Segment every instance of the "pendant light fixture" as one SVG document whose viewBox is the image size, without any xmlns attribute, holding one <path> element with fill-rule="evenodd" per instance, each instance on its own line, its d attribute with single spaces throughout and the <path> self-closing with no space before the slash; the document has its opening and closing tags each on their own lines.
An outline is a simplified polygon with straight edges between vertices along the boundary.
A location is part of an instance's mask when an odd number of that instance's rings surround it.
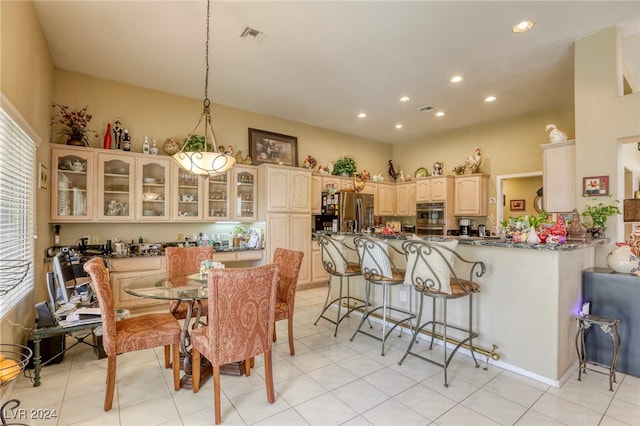
<svg viewBox="0 0 640 426">
<path fill-rule="evenodd" d="M 201 116 L 192 132 L 188 135 L 186 140 L 180 151 L 173 155 L 174 160 L 185 170 L 198 175 L 209 176 L 224 174 L 234 166 L 235 162 L 235 158 L 225 154 L 222 146 L 218 149 L 211 119 L 211 113 L 210 108 L 211 102 L 208 96 L 209 60 L 210 16 L 210 0 L 207 0 L 206 41 L 206 48 L 205 59 L 206 67 L 203 109 Z M 193 148 L 193 144 L 188 142 L 198 134 L 196 132 L 204 120 L 204 137 L 203 146 Z"/>
</svg>

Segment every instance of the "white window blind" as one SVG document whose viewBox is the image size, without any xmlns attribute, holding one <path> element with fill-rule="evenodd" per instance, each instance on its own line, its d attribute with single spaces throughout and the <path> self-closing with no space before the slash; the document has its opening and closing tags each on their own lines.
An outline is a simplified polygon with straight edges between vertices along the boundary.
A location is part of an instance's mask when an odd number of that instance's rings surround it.
<svg viewBox="0 0 640 426">
<path fill-rule="evenodd" d="M 5 108 L 1 106 L 0 111 L 0 319 L 21 301 L 34 287 L 34 279 L 33 264 L 34 260 L 35 188 L 35 161 L 36 143 L 17 123 L 9 114 Z M 25 274 L 24 265 L 28 263 L 29 267 Z"/>
</svg>

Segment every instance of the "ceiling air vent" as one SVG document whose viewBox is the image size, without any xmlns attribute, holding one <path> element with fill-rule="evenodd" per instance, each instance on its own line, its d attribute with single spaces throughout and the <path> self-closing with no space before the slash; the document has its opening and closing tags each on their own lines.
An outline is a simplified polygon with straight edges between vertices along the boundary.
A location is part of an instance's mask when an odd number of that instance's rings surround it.
<svg viewBox="0 0 640 426">
<path fill-rule="evenodd" d="M 247 26 L 247 28 L 246 26 L 239 37 L 243 38 L 248 41 L 255 43 L 259 43 L 264 35 L 264 33 L 260 31 Z"/>
<path fill-rule="evenodd" d="M 416 110 L 424 112 L 430 112 L 436 109 L 432 106 L 428 105 L 425 106 L 421 107 Z"/>
</svg>

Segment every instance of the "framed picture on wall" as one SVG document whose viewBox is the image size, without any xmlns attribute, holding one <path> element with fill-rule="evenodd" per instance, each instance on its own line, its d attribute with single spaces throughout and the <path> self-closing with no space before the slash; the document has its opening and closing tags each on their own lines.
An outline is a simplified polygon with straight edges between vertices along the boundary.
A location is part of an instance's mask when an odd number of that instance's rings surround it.
<svg viewBox="0 0 640 426">
<path fill-rule="evenodd" d="M 39 188 L 45 190 L 48 188 L 48 168 L 41 163 L 39 165 Z"/>
<path fill-rule="evenodd" d="M 249 128 L 249 153 L 254 165 L 265 163 L 284 165 L 298 167 L 297 150 L 297 137 L 280 134 L 267 131 Z"/>
<path fill-rule="evenodd" d="M 583 196 L 607 196 L 609 193 L 609 176 L 593 176 L 589 177 L 583 177 Z"/>
<path fill-rule="evenodd" d="M 525 210 L 525 200 L 523 199 L 513 199 L 515 200 L 510 200 L 510 210 L 513 211 L 521 211 Z"/>
</svg>

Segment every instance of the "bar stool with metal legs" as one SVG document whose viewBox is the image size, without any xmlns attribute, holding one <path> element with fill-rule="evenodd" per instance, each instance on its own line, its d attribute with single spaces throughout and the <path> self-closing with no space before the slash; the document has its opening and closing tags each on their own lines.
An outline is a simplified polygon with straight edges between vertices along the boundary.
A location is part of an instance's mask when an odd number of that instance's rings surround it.
<svg viewBox="0 0 640 426">
<path fill-rule="evenodd" d="M 348 253 L 355 250 L 344 243 L 344 237 L 332 237 L 327 235 L 317 234 L 316 239 L 320 247 L 323 265 L 324 269 L 330 274 L 326 299 L 323 309 L 314 324 L 315 326 L 322 317 L 335 325 L 334 337 L 336 336 L 339 324 L 345 318 L 354 310 L 363 308 L 365 302 L 350 295 L 350 278 L 361 275 L 361 271 L 359 263 L 348 262 Z M 331 293 L 331 282 L 333 277 L 339 277 L 339 292 L 336 298 L 330 301 Z M 337 303 L 337 315 L 335 319 L 325 316 L 327 309 Z M 343 292 L 343 278 L 346 278 L 346 296 Z M 342 307 L 344 301 L 346 312 L 342 315 Z"/>
<path fill-rule="evenodd" d="M 412 310 L 412 298 L 410 294 L 408 311 L 395 307 L 389 306 L 388 300 L 390 287 L 404 284 L 405 278 L 405 272 L 395 266 L 389 254 L 389 250 L 399 251 L 385 241 L 367 236 L 354 238 L 355 247 L 358 252 L 363 276 L 366 282 L 365 312 L 358 327 L 351 338 L 351 342 L 358 333 L 365 334 L 382 341 L 381 355 L 384 356 L 384 347 L 388 336 L 395 328 L 405 322 L 410 322 L 416 317 Z M 377 311 L 382 311 L 382 334 L 378 336 L 362 330 L 363 323 L 368 320 L 371 329 L 370 316 Z M 372 309 L 369 309 L 371 298 L 372 285 L 382 286 L 382 304 Z M 392 311 L 406 316 L 399 319 L 393 319 L 388 316 Z M 388 323 L 393 324 L 387 332 Z"/>
<path fill-rule="evenodd" d="M 473 295 L 479 291 L 479 286 L 474 280 L 484 275 L 486 269 L 484 263 L 479 261 L 470 261 L 462 258 L 455 250 L 459 241 L 455 240 L 441 243 L 429 242 L 421 240 L 412 240 L 403 242 L 403 247 L 407 261 L 405 282 L 412 284 L 416 292 L 420 294 L 418 321 L 425 321 L 415 328 L 413 338 L 399 364 L 410 354 L 443 368 L 444 372 L 444 386 L 448 388 L 447 369 L 454 355 L 463 344 L 467 343 L 477 369 L 479 366 L 474 354 L 473 339 L 479 335 L 473 331 Z M 433 347 L 434 337 L 442 338 L 444 353 L 442 364 L 412 351 L 418 336 L 424 328 L 430 325 L 431 329 L 425 333 L 431 334 L 430 351 Z M 467 328 L 455 326 L 448 323 L 447 314 L 447 301 L 459 298 L 468 297 L 469 302 L 468 311 L 468 324 Z M 447 355 L 447 329 L 454 329 L 460 331 L 464 337 L 458 341 L 454 341 L 456 347 Z M 422 317 L 425 296 L 432 298 L 432 318 L 426 321 Z M 459 278 L 453 268 L 454 260 L 459 269 L 468 269 L 468 279 Z M 443 308 L 441 321 L 437 319 L 436 304 L 438 300 L 442 302 Z"/>
</svg>

